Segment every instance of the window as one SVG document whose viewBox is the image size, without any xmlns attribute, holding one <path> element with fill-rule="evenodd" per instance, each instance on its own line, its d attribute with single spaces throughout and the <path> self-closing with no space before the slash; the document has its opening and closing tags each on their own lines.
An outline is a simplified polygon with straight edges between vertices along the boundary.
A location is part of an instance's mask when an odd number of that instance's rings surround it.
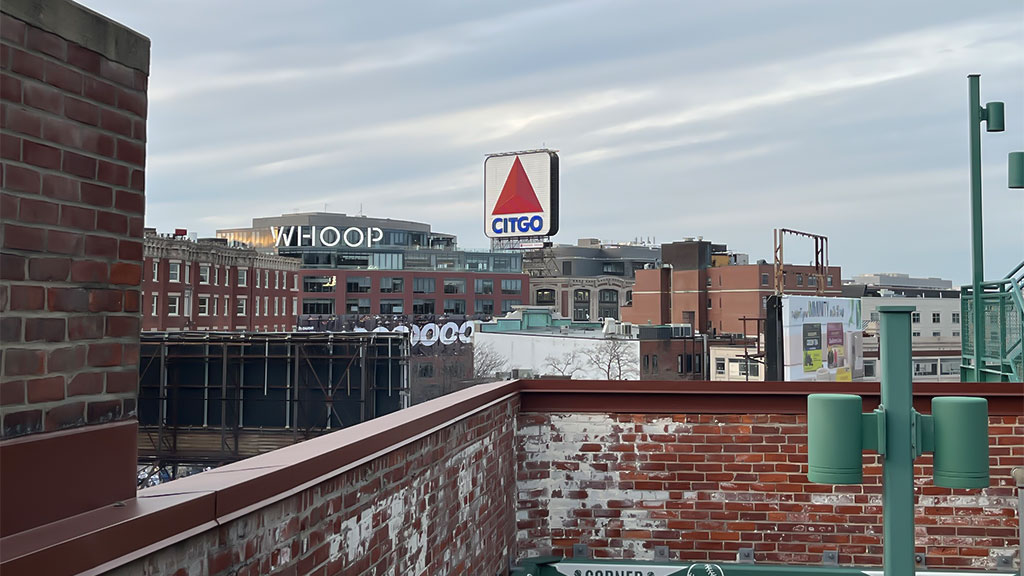
<svg viewBox="0 0 1024 576">
<path fill-rule="evenodd" d="M 920 331 L 916 331 L 912 332 L 912 337 L 920 337 L 921 334 Z"/>
<path fill-rule="evenodd" d="M 219 272 L 220 268 L 219 266 L 215 266 L 213 270 L 214 274 L 214 282 L 213 280 L 214 285 L 219 285 Z M 226 270 L 225 277 L 226 279 L 227 277 L 227 272 Z"/>
<path fill-rule="evenodd" d="M 292 290 L 297 292 L 298 288 L 298 274 L 293 274 L 292 277 Z"/>
<path fill-rule="evenodd" d="M 562 276 L 572 276 L 572 261 L 563 261 L 562 264 Z"/>
<path fill-rule="evenodd" d="M 625 274 L 625 269 L 624 262 L 605 262 L 602 267 L 602 271 L 604 274 L 621 276 Z"/>
<path fill-rule="evenodd" d="M 932 323 L 940 323 L 941 321 L 941 314 L 937 312 L 933 312 L 932 315 Z"/>
<path fill-rule="evenodd" d="M 219 295 L 215 295 L 212 302 L 212 306 L 211 315 L 217 316 L 219 311 L 219 303 L 220 299 Z"/>
<path fill-rule="evenodd" d="M 387 277 L 381 278 L 381 284 L 380 291 L 383 293 L 402 293 L 404 290 L 404 278 Z"/>
<path fill-rule="evenodd" d="M 797 273 L 796 278 L 797 276 L 797 286 L 803 286 L 803 277 L 802 273 Z"/>
<path fill-rule="evenodd" d="M 404 314 L 404 301 L 400 299 L 382 299 L 380 302 L 380 314 Z"/>
<path fill-rule="evenodd" d="M 957 324 L 961 323 L 960 322 L 960 313 L 958 312 L 953 312 L 952 315 L 952 323 Z"/>
<path fill-rule="evenodd" d="M 466 292 L 466 283 L 464 279 L 443 279 L 443 292 L 446 294 L 462 294 Z"/>
<path fill-rule="evenodd" d="M 334 305 L 335 301 L 332 299 L 310 298 L 304 298 L 302 301 L 302 314 L 325 315 L 334 314 Z"/>
<path fill-rule="evenodd" d="M 444 299 L 444 314 L 466 314 L 466 301 L 463 299 Z"/>
<path fill-rule="evenodd" d="M 434 378 L 434 368 L 433 364 L 427 363 L 422 363 L 417 366 L 417 376 L 421 378 Z"/>
<path fill-rule="evenodd" d="M 308 276 L 303 278 L 303 292 L 310 293 L 334 293 L 337 285 L 337 278 L 334 276 Z"/>
<path fill-rule="evenodd" d="M 154 282 L 158 280 L 159 261 L 155 260 L 152 263 L 152 279 Z"/>
<path fill-rule="evenodd" d="M 724 358 L 715 358 L 715 369 L 717 375 L 724 375 L 726 368 L 726 363 Z"/>
<path fill-rule="evenodd" d="M 435 278 L 414 278 L 413 283 L 413 293 L 435 293 Z"/>
<path fill-rule="evenodd" d="M 683 373 L 684 371 L 683 366 L 684 368 L 683 358 L 685 357 L 682 355 L 678 355 L 677 358 L 677 372 L 679 373 Z"/>
<path fill-rule="evenodd" d="M 522 281 L 518 279 L 505 279 L 501 281 L 501 294 L 510 295 L 520 294 L 522 290 Z"/>
<path fill-rule="evenodd" d="M 932 376 L 937 375 L 938 371 L 937 361 L 932 359 L 913 361 L 913 372 L 914 376 Z"/>
<path fill-rule="evenodd" d="M 603 289 L 599 291 L 599 302 L 606 303 L 618 303 L 618 292 L 613 289 Z"/>
<path fill-rule="evenodd" d="M 278 298 L 274 298 L 274 316 L 276 316 L 280 315 L 279 305 L 280 301 Z"/>
<path fill-rule="evenodd" d="M 199 284 L 210 284 L 210 266 L 202 263 L 199 267 Z"/>
<path fill-rule="evenodd" d="M 656 355 L 652 355 L 651 364 L 652 371 L 657 371 L 658 369 L 658 355 L 654 354 Z"/>
<path fill-rule="evenodd" d="M 961 332 L 959 331 L 953 331 L 952 333 L 952 337 L 957 338 L 958 338 L 961 336 Z"/>
<path fill-rule="evenodd" d="M 435 300 L 431 299 L 413 299 L 413 314 L 424 315 L 430 315 L 435 314 Z"/>
<path fill-rule="evenodd" d="M 264 296 L 263 300 L 263 304 L 264 316 L 266 316 L 270 314 L 269 298 L 270 297 Z"/>
<path fill-rule="evenodd" d="M 346 277 L 346 291 L 350 293 L 367 293 L 370 291 L 371 281 L 369 277 Z"/>
<path fill-rule="evenodd" d="M 346 313 L 359 314 L 370 314 L 370 298 L 350 298 L 346 300 Z"/>
<path fill-rule="evenodd" d="M 158 297 L 157 293 L 152 295 L 151 310 L 151 316 L 158 316 Z"/>
<path fill-rule="evenodd" d="M 247 285 L 248 273 L 248 269 L 237 269 L 237 283 L 239 287 L 246 287 Z"/>
<path fill-rule="evenodd" d="M 169 267 L 168 282 L 180 282 L 179 276 L 180 274 L 180 268 L 181 264 L 177 262 L 169 262 Z"/>
<path fill-rule="evenodd" d="M 920 323 L 920 313 L 918 312 L 912 312 L 912 323 Z"/>
<path fill-rule="evenodd" d="M 808 286 L 811 287 L 816 287 L 817 285 L 817 277 L 815 276 L 809 276 L 808 279 Z"/>
<path fill-rule="evenodd" d="M 191 280 L 190 273 L 192 268 L 191 263 L 186 263 L 184 266 L 184 283 L 190 284 Z"/>
<path fill-rule="evenodd" d="M 642 363 L 644 372 L 648 372 L 649 370 L 649 355 L 645 355 L 644 354 Z"/>
<path fill-rule="evenodd" d="M 536 291 L 536 304 L 541 306 L 548 305 L 555 305 L 555 290 L 551 289 L 540 289 Z"/>
<path fill-rule="evenodd" d="M 168 295 L 168 302 L 167 311 L 168 316 L 179 316 L 179 302 L 180 296 L 176 295 Z"/>
<path fill-rule="evenodd" d="M 766 310 L 767 302 L 767 296 L 762 296 L 761 299 L 761 308 L 762 310 Z"/>
<path fill-rule="evenodd" d="M 475 294 L 493 294 L 493 280 L 487 279 L 475 279 Z"/>
<path fill-rule="evenodd" d="M 871 312 L 869 316 L 871 322 L 878 322 L 879 320 L 879 313 L 877 312 Z"/>
<path fill-rule="evenodd" d="M 182 314 L 187 317 L 191 317 L 192 307 L 191 296 L 191 292 L 187 291 L 184 296 Z"/>
<path fill-rule="evenodd" d="M 941 332 L 939 331 L 933 331 L 932 333 L 932 337 L 941 337 Z"/>
<path fill-rule="evenodd" d="M 942 358 L 940 361 L 940 375 L 958 375 L 960 372 L 960 358 Z"/>
<path fill-rule="evenodd" d="M 258 270 L 254 270 L 255 287 L 258 288 L 260 287 L 260 271 Z"/>
<path fill-rule="evenodd" d="M 613 289 L 601 289 L 599 292 L 598 316 L 601 318 L 618 318 L 619 307 L 618 302 L 618 291 Z"/>
<path fill-rule="evenodd" d="M 298 298 L 293 296 L 292 301 L 292 311 L 291 313 L 293 316 L 298 314 Z"/>
<path fill-rule="evenodd" d="M 198 316 L 209 316 L 209 296 L 198 296 Z"/>
<path fill-rule="evenodd" d="M 494 313 L 494 301 L 490 299 L 476 299 L 474 306 L 474 313 L 478 314 L 482 314 L 491 315 Z"/>
<path fill-rule="evenodd" d="M 590 299 L 591 295 L 589 290 L 583 289 L 577 289 L 573 291 L 573 321 L 590 321 Z"/>
<path fill-rule="evenodd" d="M 864 376 L 867 378 L 872 378 L 876 376 L 876 360 L 864 360 Z"/>
<path fill-rule="evenodd" d="M 502 313 L 512 312 L 514 306 L 518 306 L 521 305 L 521 301 L 517 299 L 510 299 L 502 301 L 502 310 L 501 308 Z"/>
<path fill-rule="evenodd" d="M 258 296 L 254 298 L 254 316 L 259 316 L 260 314 L 260 300 Z"/>
<path fill-rule="evenodd" d="M 708 287 L 712 287 L 713 283 L 713 281 L 711 277 L 709 276 L 706 280 L 706 286 Z"/>
<path fill-rule="evenodd" d="M 274 288 L 279 290 L 280 286 L 280 271 L 275 270 L 274 279 Z"/>
<path fill-rule="evenodd" d="M 269 278 L 269 270 L 264 270 L 264 279 L 263 284 L 265 288 L 269 288 L 270 287 Z"/>
<path fill-rule="evenodd" d="M 764 286 L 768 286 L 769 284 L 769 274 L 767 273 L 762 273 L 761 276 L 761 285 Z"/>
<path fill-rule="evenodd" d="M 711 309 L 713 304 L 711 298 L 708 298 L 707 301 L 707 308 L 710 309 Z"/>
<path fill-rule="evenodd" d="M 225 317 L 226 316 L 230 316 L 231 314 L 230 301 L 230 297 L 229 295 L 225 295 L 224 300 L 224 308 L 223 308 Z"/>
<path fill-rule="evenodd" d="M 826 286 L 828 287 L 832 287 L 833 285 L 833 277 L 831 276 L 827 276 L 826 279 Z"/>
</svg>

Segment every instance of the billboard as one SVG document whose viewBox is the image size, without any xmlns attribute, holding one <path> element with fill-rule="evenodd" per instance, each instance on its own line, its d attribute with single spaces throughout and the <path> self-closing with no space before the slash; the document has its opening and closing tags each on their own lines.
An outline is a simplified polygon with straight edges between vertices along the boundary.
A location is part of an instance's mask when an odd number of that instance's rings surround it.
<svg viewBox="0 0 1024 576">
<path fill-rule="evenodd" d="M 484 211 L 485 233 L 487 237 L 501 239 L 546 236 L 552 236 L 558 232 L 558 157 L 556 152 L 548 150 L 488 155 L 484 165 Z"/>
<path fill-rule="evenodd" d="M 782 330 L 784 357 L 784 380 L 789 381 L 847 381 L 863 377 L 863 351 L 860 299 L 784 295 L 782 299 Z"/>
</svg>

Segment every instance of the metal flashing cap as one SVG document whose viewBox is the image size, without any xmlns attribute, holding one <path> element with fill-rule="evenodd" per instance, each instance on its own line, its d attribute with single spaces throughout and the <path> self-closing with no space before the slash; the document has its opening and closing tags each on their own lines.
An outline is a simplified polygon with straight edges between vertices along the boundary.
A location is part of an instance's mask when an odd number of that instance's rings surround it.
<svg viewBox="0 0 1024 576">
<path fill-rule="evenodd" d="M 893 313 L 908 312 L 912 312 L 916 310 L 916 306 L 906 305 L 884 305 L 878 307 L 877 310 L 881 313 Z"/>
</svg>

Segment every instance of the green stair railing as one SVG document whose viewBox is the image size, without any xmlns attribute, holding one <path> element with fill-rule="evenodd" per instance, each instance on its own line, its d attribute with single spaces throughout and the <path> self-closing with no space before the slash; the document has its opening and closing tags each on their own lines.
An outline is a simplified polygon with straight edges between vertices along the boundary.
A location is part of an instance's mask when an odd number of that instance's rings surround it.
<svg viewBox="0 0 1024 576">
<path fill-rule="evenodd" d="M 1024 260 L 1002 279 L 980 283 L 980 298 L 982 304 L 983 356 L 978 360 L 983 381 L 1024 382 Z M 973 289 L 971 285 L 961 286 L 962 350 L 961 381 L 974 380 L 974 330 Z"/>
</svg>

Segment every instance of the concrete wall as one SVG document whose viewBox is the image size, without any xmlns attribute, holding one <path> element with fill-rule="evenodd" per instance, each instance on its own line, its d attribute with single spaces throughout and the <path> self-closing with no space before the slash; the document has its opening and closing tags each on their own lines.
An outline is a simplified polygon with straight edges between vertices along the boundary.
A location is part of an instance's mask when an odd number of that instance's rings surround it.
<svg viewBox="0 0 1024 576">
<path fill-rule="evenodd" d="M 621 378 L 615 378 L 617 367 L 612 375 L 613 379 L 638 380 L 640 375 L 639 340 L 601 339 L 599 330 L 595 338 L 583 338 L 548 334 L 526 333 L 496 333 L 476 332 L 473 337 L 475 346 L 487 345 L 498 355 L 508 360 L 507 369 L 529 369 L 536 375 L 552 375 L 560 373 L 550 365 L 548 358 L 555 358 L 557 365 L 577 367 L 571 377 L 578 379 L 609 379 L 608 371 L 589 359 L 588 354 L 607 357 L 609 349 L 616 349 L 623 359 L 624 370 Z"/>
<path fill-rule="evenodd" d="M 587 543 L 596 557 L 654 559 L 654 546 L 669 546 L 671 560 L 734 561 L 739 547 L 754 547 L 756 562 L 819 564 L 823 550 L 838 550 L 840 564 L 880 565 L 882 560 L 881 469 L 877 456 L 865 456 L 864 484 L 841 486 L 809 484 L 806 478 L 806 416 L 789 414 L 680 414 L 676 415 L 520 413 L 517 437 L 519 453 L 517 526 L 519 557 L 550 554 L 570 556 L 573 543 Z M 1009 469 L 1024 460 L 1024 417 L 990 417 L 991 488 L 983 490 L 951 490 L 917 482 L 917 549 L 925 554 L 928 567 L 996 568 L 995 555 L 1012 555 L 1017 543 L 1016 499 Z M 931 477 L 931 455 L 924 455 L 915 470 L 918 480 Z"/>
</svg>

